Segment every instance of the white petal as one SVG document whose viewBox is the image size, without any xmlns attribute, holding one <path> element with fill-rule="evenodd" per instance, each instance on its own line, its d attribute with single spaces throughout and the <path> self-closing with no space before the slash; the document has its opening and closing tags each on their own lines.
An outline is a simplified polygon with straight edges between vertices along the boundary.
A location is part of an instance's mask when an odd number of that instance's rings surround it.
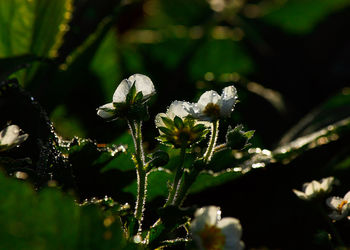
<svg viewBox="0 0 350 250">
<path fill-rule="evenodd" d="M 218 228 L 220 228 L 225 236 L 225 248 L 223 249 L 239 249 L 239 248 L 241 244 L 240 239 L 242 235 L 242 228 L 240 223 L 238 219 L 230 217 L 226 217 L 228 218 L 224 218 L 217 223 Z"/>
<path fill-rule="evenodd" d="M 292 190 L 298 197 L 299 198 L 303 200 L 308 200 L 309 198 L 305 193 L 295 189 Z"/>
<path fill-rule="evenodd" d="M 329 213 L 329 217 L 334 220 L 338 220 L 342 219 L 347 216 L 347 212 L 344 212 L 340 213 L 337 211 L 333 211 L 330 215 Z"/>
<path fill-rule="evenodd" d="M 160 113 L 156 115 L 155 120 L 155 124 L 157 128 L 162 127 L 166 127 L 162 119 L 160 118 L 162 117 L 166 117 L 168 116 L 164 113 Z M 160 132 L 162 133 L 161 130 Z"/>
<path fill-rule="evenodd" d="M 21 144 L 23 142 L 27 139 L 29 135 L 27 134 L 23 134 L 19 136 L 18 136 L 14 142 L 15 145 Z"/>
<path fill-rule="evenodd" d="M 309 183 L 310 184 L 306 186 L 305 193 L 308 196 L 312 196 L 318 193 L 319 193 L 319 192 L 321 188 L 321 184 L 317 181 L 313 180 L 313 181 Z"/>
<path fill-rule="evenodd" d="M 332 188 L 332 186 L 334 182 L 334 177 L 329 177 L 327 178 L 323 178 L 321 181 L 321 190 L 326 191 L 324 192 L 329 192 Z"/>
<path fill-rule="evenodd" d="M 221 98 L 221 97 L 216 91 L 210 90 L 211 91 L 206 91 L 206 92 L 202 94 L 198 101 L 198 105 L 201 110 L 203 110 L 209 103 L 218 104 L 220 102 Z"/>
<path fill-rule="evenodd" d="M 212 225 L 216 225 L 216 224 L 220 218 L 221 214 L 220 208 L 215 206 L 207 206 L 196 210 L 194 219 L 191 223 L 191 231 L 194 232 L 198 232 L 202 230 L 205 226 L 206 225 L 210 226 Z"/>
<path fill-rule="evenodd" d="M 350 201 L 350 191 L 346 193 L 344 197 L 344 200 L 348 201 L 349 203 Z"/>
<path fill-rule="evenodd" d="M 16 125 L 10 125 L 3 129 L 0 133 L 0 144 L 3 145 L 10 145 L 14 143 L 19 135 L 20 131 L 20 128 Z"/>
<path fill-rule="evenodd" d="M 228 117 L 230 116 L 237 98 L 237 91 L 235 87 L 233 86 L 229 86 L 224 88 L 221 97 L 221 102 L 220 115 L 224 117 Z"/>
<path fill-rule="evenodd" d="M 134 83 L 135 82 L 136 91 L 137 93 L 141 91 L 143 95 L 143 98 L 146 99 L 154 94 L 155 94 L 155 88 L 150 78 L 144 75 L 140 74 L 135 74 L 131 76 L 128 79 L 130 83 Z"/>
<path fill-rule="evenodd" d="M 327 198 L 326 202 L 329 207 L 333 209 L 337 210 L 339 205 L 342 203 L 343 199 L 344 198 L 338 197 L 330 197 L 328 198 Z"/>
<path fill-rule="evenodd" d="M 126 102 L 126 97 L 129 92 L 132 85 L 133 84 L 126 79 L 125 79 L 121 81 L 121 82 L 118 86 L 115 92 L 114 93 L 113 98 L 113 102 L 117 103 L 121 103 Z"/>
<path fill-rule="evenodd" d="M 106 119 L 113 117 L 115 113 L 115 109 L 113 105 L 113 103 L 108 103 L 104 105 L 99 107 L 97 112 L 97 116 L 98 115 L 103 118 Z"/>
<path fill-rule="evenodd" d="M 190 108 L 191 104 L 187 102 L 179 101 L 173 101 L 169 107 L 166 113 L 169 118 L 172 119 L 176 116 L 183 118 L 189 115 L 190 115 L 188 111 Z"/>
</svg>

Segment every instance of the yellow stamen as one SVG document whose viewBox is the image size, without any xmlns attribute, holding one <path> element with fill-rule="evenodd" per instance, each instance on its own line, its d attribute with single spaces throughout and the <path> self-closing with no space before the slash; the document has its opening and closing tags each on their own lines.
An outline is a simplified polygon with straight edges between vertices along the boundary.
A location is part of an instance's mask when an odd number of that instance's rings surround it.
<svg viewBox="0 0 350 250">
<path fill-rule="evenodd" d="M 342 211 L 342 209 L 344 206 L 345 205 L 348 203 L 346 200 L 343 200 L 338 206 L 337 208 L 339 213 L 343 212 Z"/>
<path fill-rule="evenodd" d="M 222 234 L 221 229 L 217 228 L 215 225 L 209 226 L 206 224 L 203 230 L 199 232 L 200 239 L 201 237 L 203 247 L 207 250 L 222 250 L 226 240 L 224 235 Z"/>
<path fill-rule="evenodd" d="M 209 103 L 209 105 L 208 103 L 204 109 L 203 113 L 207 115 L 207 116 L 214 117 L 219 117 L 220 115 L 220 108 L 217 104 L 211 103 Z"/>
</svg>

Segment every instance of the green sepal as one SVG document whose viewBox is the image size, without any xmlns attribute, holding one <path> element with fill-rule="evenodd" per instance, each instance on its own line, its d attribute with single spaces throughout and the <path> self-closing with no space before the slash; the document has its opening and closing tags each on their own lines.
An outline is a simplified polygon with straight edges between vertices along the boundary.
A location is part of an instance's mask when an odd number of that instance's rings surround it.
<svg viewBox="0 0 350 250">
<path fill-rule="evenodd" d="M 136 88 L 135 83 L 133 83 L 131 88 L 130 88 L 129 92 L 126 97 L 126 103 L 129 104 L 133 103 L 133 101 L 137 93 L 136 92 Z"/>
<path fill-rule="evenodd" d="M 158 129 L 165 134 L 170 136 L 173 135 L 173 131 L 165 127 L 159 127 Z"/>
<path fill-rule="evenodd" d="M 176 128 L 181 129 L 184 127 L 184 124 L 181 118 L 177 116 L 175 116 L 174 119 L 174 126 L 175 124 Z"/>
<path fill-rule="evenodd" d="M 163 122 L 166 126 L 166 127 L 170 128 L 174 128 L 174 122 L 170 119 L 164 116 L 161 116 L 161 118 Z"/>
<path fill-rule="evenodd" d="M 141 90 L 140 92 L 137 93 L 133 101 L 133 102 L 137 103 L 138 102 L 142 102 L 143 98 L 143 94 Z"/>
<path fill-rule="evenodd" d="M 201 132 L 207 129 L 205 125 L 201 124 L 199 124 L 195 126 L 192 128 L 192 131 L 198 133 L 196 132 Z"/>
</svg>

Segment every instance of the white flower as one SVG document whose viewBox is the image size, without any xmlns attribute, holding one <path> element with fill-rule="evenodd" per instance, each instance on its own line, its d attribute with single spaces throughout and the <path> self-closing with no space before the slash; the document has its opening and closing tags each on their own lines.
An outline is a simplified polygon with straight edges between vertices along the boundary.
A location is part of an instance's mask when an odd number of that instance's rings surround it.
<svg viewBox="0 0 350 250">
<path fill-rule="evenodd" d="M 303 186 L 303 191 L 299 191 L 294 189 L 292 191 L 301 199 L 306 200 L 310 200 L 318 196 L 323 193 L 329 193 L 331 190 L 334 183 L 334 177 L 326 177 L 328 178 L 324 178 L 319 181 L 314 180 L 308 183 L 304 183 Z"/>
<path fill-rule="evenodd" d="M 148 100 L 151 96 L 155 94 L 155 88 L 150 78 L 144 75 L 140 74 L 135 74 L 126 79 L 124 79 L 118 86 L 114 93 L 113 98 L 113 103 L 108 103 L 98 108 L 97 114 L 103 118 L 107 119 L 113 117 L 116 113 L 116 109 L 115 105 L 122 104 L 129 105 L 127 98 L 128 94 L 134 85 L 136 90 L 135 92 L 135 96 L 132 96 L 131 102 L 135 100 L 132 99 L 135 98 L 138 93 L 142 92 L 142 97 L 141 101 L 144 102 Z"/>
<path fill-rule="evenodd" d="M 329 217 L 334 220 L 339 220 L 347 216 L 348 213 L 350 209 L 350 191 L 345 194 L 344 198 L 338 197 L 329 197 L 326 201 L 327 205 L 334 210 L 330 215 L 329 213 Z"/>
<path fill-rule="evenodd" d="M 21 134 L 20 136 L 21 129 L 16 125 L 10 125 L 0 131 L 0 151 L 4 151 L 12 148 L 18 145 L 23 142 L 28 138 L 28 134 Z"/>
<path fill-rule="evenodd" d="M 166 117 L 172 120 L 176 117 L 174 116 L 176 116 L 182 119 L 190 115 L 189 111 L 187 110 L 190 110 L 192 105 L 191 103 L 183 101 L 173 101 L 167 110 L 166 113 L 160 113 L 156 115 L 155 121 L 156 127 L 166 127 L 162 118 L 160 117 Z"/>
<path fill-rule="evenodd" d="M 156 115 L 155 122 L 157 128 L 158 128 L 160 135 L 158 138 L 163 143 L 172 145 L 176 147 L 181 147 L 186 146 L 186 147 L 198 142 L 203 139 L 208 131 L 207 128 L 210 125 L 206 122 L 199 122 L 190 117 L 189 110 L 193 109 L 193 104 L 188 102 L 180 101 L 173 101 L 165 113 L 160 113 Z"/>
<path fill-rule="evenodd" d="M 221 118 L 226 118 L 230 116 L 236 102 L 237 98 L 237 92 L 235 86 L 229 86 L 224 88 L 220 96 L 216 91 L 210 90 L 203 93 L 196 104 L 194 108 L 188 110 L 192 116 L 198 119 L 205 120 L 209 121 Z"/>
<path fill-rule="evenodd" d="M 242 228 L 240 223 L 238 219 L 230 217 L 228 217 L 221 219 L 221 212 L 219 207 L 213 206 L 208 206 L 198 209 L 195 213 L 195 217 L 191 223 L 190 229 L 194 240 L 200 249 L 205 250 L 209 250 L 213 249 L 218 250 L 224 249 L 225 250 L 239 250 L 244 248 L 244 244 L 241 240 L 242 232 Z"/>
</svg>

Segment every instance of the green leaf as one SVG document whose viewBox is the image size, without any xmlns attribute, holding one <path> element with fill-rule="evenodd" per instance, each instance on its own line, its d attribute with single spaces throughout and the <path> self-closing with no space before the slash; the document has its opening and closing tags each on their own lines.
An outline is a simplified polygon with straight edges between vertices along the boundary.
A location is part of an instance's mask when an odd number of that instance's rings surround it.
<svg viewBox="0 0 350 250">
<path fill-rule="evenodd" d="M 33 0 L 29 1 L 23 0 L 14 0 L 12 1 L 0 1 L 0 26 L 2 27 L 0 31 L 0 57 L 5 57 L 22 55 L 27 54 L 33 54 L 37 56 L 44 56 L 55 57 L 58 49 L 62 41 L 63 36 L 68 29 L 67 25 L 71 17 L 72 7 L 72 0 L 52 0 L 48 1 L 42 0 Z"/>
<path fill-rule="evenodd" d="M 122 74 L 120 70 L 118 53 L 117 52 L 117 37 L 116 33 L 114 29 L 110 29 L 103 39 L 94 56 L 89 67 L 91 71 L 95 73 L 98 77 L 100 81 L 100 85 L 102 89 L 106 103 L 110 100 L 111 94 L 116 90 L 117 85 L 122 79 Z"/>
<path fill-rule="evenodd" d="M 325 0 L 290 0 L 279 6 L 275 6 L 275 9 L 271 9 L 268 14 L 263 17 L 263 20 L 267 23 L 280 27 L 287 32 L 292 33 L 301 34 L 310 32 L 316 25 L 326 17 L 332 13 L 345 7 L 350 5 L 350 2 L 347 0 L 331 0 L 333 1 Z"/>
<path fill-rule="evenodd" d="M 147 201 L 151 201 L 155 198 L 159 196 L 166 197 L 168 193 L 168 181 L 172 179 L 172 174 L 169 170 L 162 168 L 157 168 L 149 172 L 148 177 L 148 178 Z M 132 184 L 124 188 L 123 189 L 124 192 L 128 192 L 133 194 L 135 198 L 137 194 L 137 184 L 135 180 Z"/>
<path fill-rule="evenodd" d="M 34 62 L 40 61 L 44 59 L 41 58 L 33 55 L 21 55 L 19 56 L 15 56 L 11 57 L 3 58 L 0 59 L 0 81 L 5 80 L 8 76 L 17 71 L 26 68 L 30 67 L 30 65 Z"/>
<path fill-rule="evenodd" d="M 203 77 L 207 72 L 211 72 L 216 76 L 220 76 L 221 74 L 228 73 L 237 72 L 241 74 L 247 74 L 253 71 L 254 65 L 253 61 L 245 50 L 240 43 L 230 40 L 214 40 L 212 39 L 205 42 L 198 50 L 190 62 L 190 73 L 192 78 L 196 80 L 205 78 Z"/>
<path fill-rule="evenodd" d="M 218 173 L 209 172 L 205 172 L 205 171 L 200 173 L 195 181 L 192 185 L 190 189 L 190 193 L 197 193 L 208 188 L 220 185 L 232 180 L 236 179 L 242 175 L 240 172 L 237 172 L 232 169 L 228 169 L 228 170 Z"/>
<path fill-rule="evenodd" d="M 98 249 L 113 249 L 117 247 L 121 249 L 128 246 L 134 246 L 124 239 L 119 217 L 104 212 L 97 206 L 91 205 L 82 207 L 75 203 L 74 198 L 63 194 L 58 189 L 45 189 L 37 194 L 29 184 L 10 178 L 5 177 L 0 172 L 0 218 L 1 222 L 0 233 L 0 249 Z M 105 223 L 108 217 L 108 224 Z"/>
</svg>

